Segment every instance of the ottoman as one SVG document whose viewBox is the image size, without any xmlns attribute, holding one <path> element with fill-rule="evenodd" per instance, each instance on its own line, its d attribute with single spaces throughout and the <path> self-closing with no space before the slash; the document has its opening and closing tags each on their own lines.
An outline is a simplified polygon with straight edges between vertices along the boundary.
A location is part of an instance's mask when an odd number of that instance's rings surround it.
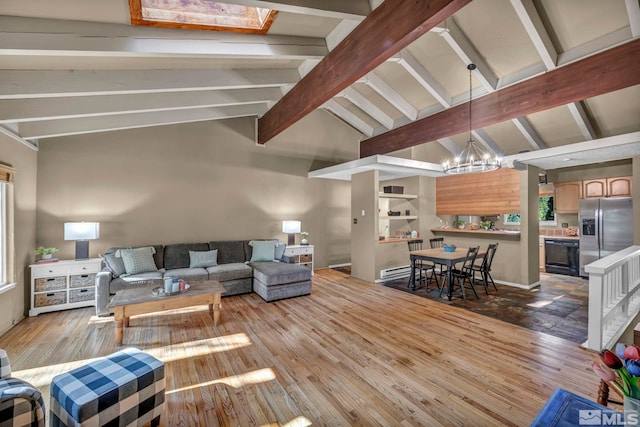
<svg viewBox="0 0 640 427">
<path fill-rule="evenodd" d="M 307 295 L 311 293 L 311 270 L 300 265 L 277 262 L 256 262 L 251 264 L 253 268 L 253 290 L 267 302 L 298 296 Z"/>
<path fill-rule="evenodd" d="M 128 348 L 91 362 L 83 366 L 53 378 L 51 386 L 50 415 L 50 426 L 142 426 L 149 423 L 153 426 L 159 425 L 160 417 L 165 405 L 165 379 L 163 362 L 146 353 L 134 348 Z"/>
</svg>

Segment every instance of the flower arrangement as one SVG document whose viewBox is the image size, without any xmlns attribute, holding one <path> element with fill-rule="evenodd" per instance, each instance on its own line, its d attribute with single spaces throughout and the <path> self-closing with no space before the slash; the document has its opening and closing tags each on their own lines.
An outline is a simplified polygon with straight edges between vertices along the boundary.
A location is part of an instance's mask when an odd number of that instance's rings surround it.
<svg viewBox="0 0 640 427">
<path fill-rule="evenodd" d="M 599 355 L 603 365 L 597 362 L 592 363 L 592 369 L 606 382 L 617 390 L 622 395 L 636 399 L 640 399 L 640 347 L 634 344 L 626 346 L 620 342 L 615 349 L 615 353 L 609 350 L 603 350 Z"/>
<path fill-rule="evenodd" d="M 303 239 L 307 239 L 309 235 L 309 233 L 307 232 L 302 232 L 300 233 Z"/>
</svg>

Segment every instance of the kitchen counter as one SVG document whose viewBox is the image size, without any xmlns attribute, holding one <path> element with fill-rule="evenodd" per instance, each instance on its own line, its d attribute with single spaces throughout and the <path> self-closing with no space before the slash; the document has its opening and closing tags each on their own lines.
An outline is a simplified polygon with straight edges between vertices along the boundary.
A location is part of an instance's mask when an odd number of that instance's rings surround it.
<svg viewBox="0 0 640 427">
<path fill-rule="evenodd" d="M 520 239 L 520 231 L 516 230 L 510 231 L 505 231 L 503 230 L 497 231 L 478 229 L 479 230 L 459 229 L 451 228 L 447 229 L 441 228 L 430 229 L 435 234 L 464 234 L 477 235 L 485 237 L 494 236 L 500 236 L 500 238 L 508 238 L 510 237 L 516 239 Z"/>
<path fill-rule="evenodd" d="M 379 240 L 379 243 L 389 243 L 406 242 L 411 241 L 422 240 L 419 238 L 409 238 L 403 237 L 405 238 L 395 237 L 386 237 L 385 239 Z"/>
</svg>

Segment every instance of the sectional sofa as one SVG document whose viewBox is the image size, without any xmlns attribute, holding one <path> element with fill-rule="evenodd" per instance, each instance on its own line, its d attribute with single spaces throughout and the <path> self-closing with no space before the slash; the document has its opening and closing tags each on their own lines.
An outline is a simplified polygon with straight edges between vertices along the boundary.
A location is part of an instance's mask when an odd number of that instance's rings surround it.
<svg viewBox="0 0 640 427">
<path fill-rule="evenodd" d="M 134 248 L 110 248 L 103 256 L 105 267 L 96 277 L 96 313 L 100 316 L 106 316 L 112 313 L 108 306 L 112 296 L 119 290 L 127 288 L 161 286 L 163 277 L 167 276 L 183 278 L 187 283 L 211 279 L 219 281 L 225 289 L 223 296 L 242 294 L 254 291 L 267 301 L 311 294 L 311 271 L 303 266 L 292 264 L 284 254 L 284 244 L 275 245 L 272 260 L 267 260 L 264 256 L 256 257 L 258 251 L 254 252 L 254 248 L 264 248 L 263 240 L 236 240 L 234 241 L 211 241 L 207 243 L 186 243 L 162 245 L 151 245 Z M 150 266 L 130 270 L 134 274 L 127 274 L 122 251 L 133 250 L 149 251 L 153 259 Z M 215 265 L 211 262 L 203 263 L 201 267 L 194 266 L 194 255 L 215 256 Z"/>
</svg>

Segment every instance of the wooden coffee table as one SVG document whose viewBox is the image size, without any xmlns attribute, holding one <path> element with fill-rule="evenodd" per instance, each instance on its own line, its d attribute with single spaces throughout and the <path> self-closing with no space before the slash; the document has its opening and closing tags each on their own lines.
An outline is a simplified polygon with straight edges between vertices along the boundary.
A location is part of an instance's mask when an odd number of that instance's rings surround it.
<svg viewBox="0 0 640 427">
<path fill-rule="evenodd" d="M 116 342 L 122 345 L 123 337 L 123 327 L 129 327 L 129 320 L 131 316 L 208 304 L 210 313 L 216 327 L 220 319 L 221 301 L 221 294 L 225 292 L 223 287 L 217 280 L 208 280 L 206 281 L 190 283 L 190 288 L 185 292 L 168 296 L 157 296 L 152 293 L 153 287 L 126 289 L 118 291 L 111 301 L 109 307 L 113 308 L 116 325 L 115 334 Z"/>
</svg>

